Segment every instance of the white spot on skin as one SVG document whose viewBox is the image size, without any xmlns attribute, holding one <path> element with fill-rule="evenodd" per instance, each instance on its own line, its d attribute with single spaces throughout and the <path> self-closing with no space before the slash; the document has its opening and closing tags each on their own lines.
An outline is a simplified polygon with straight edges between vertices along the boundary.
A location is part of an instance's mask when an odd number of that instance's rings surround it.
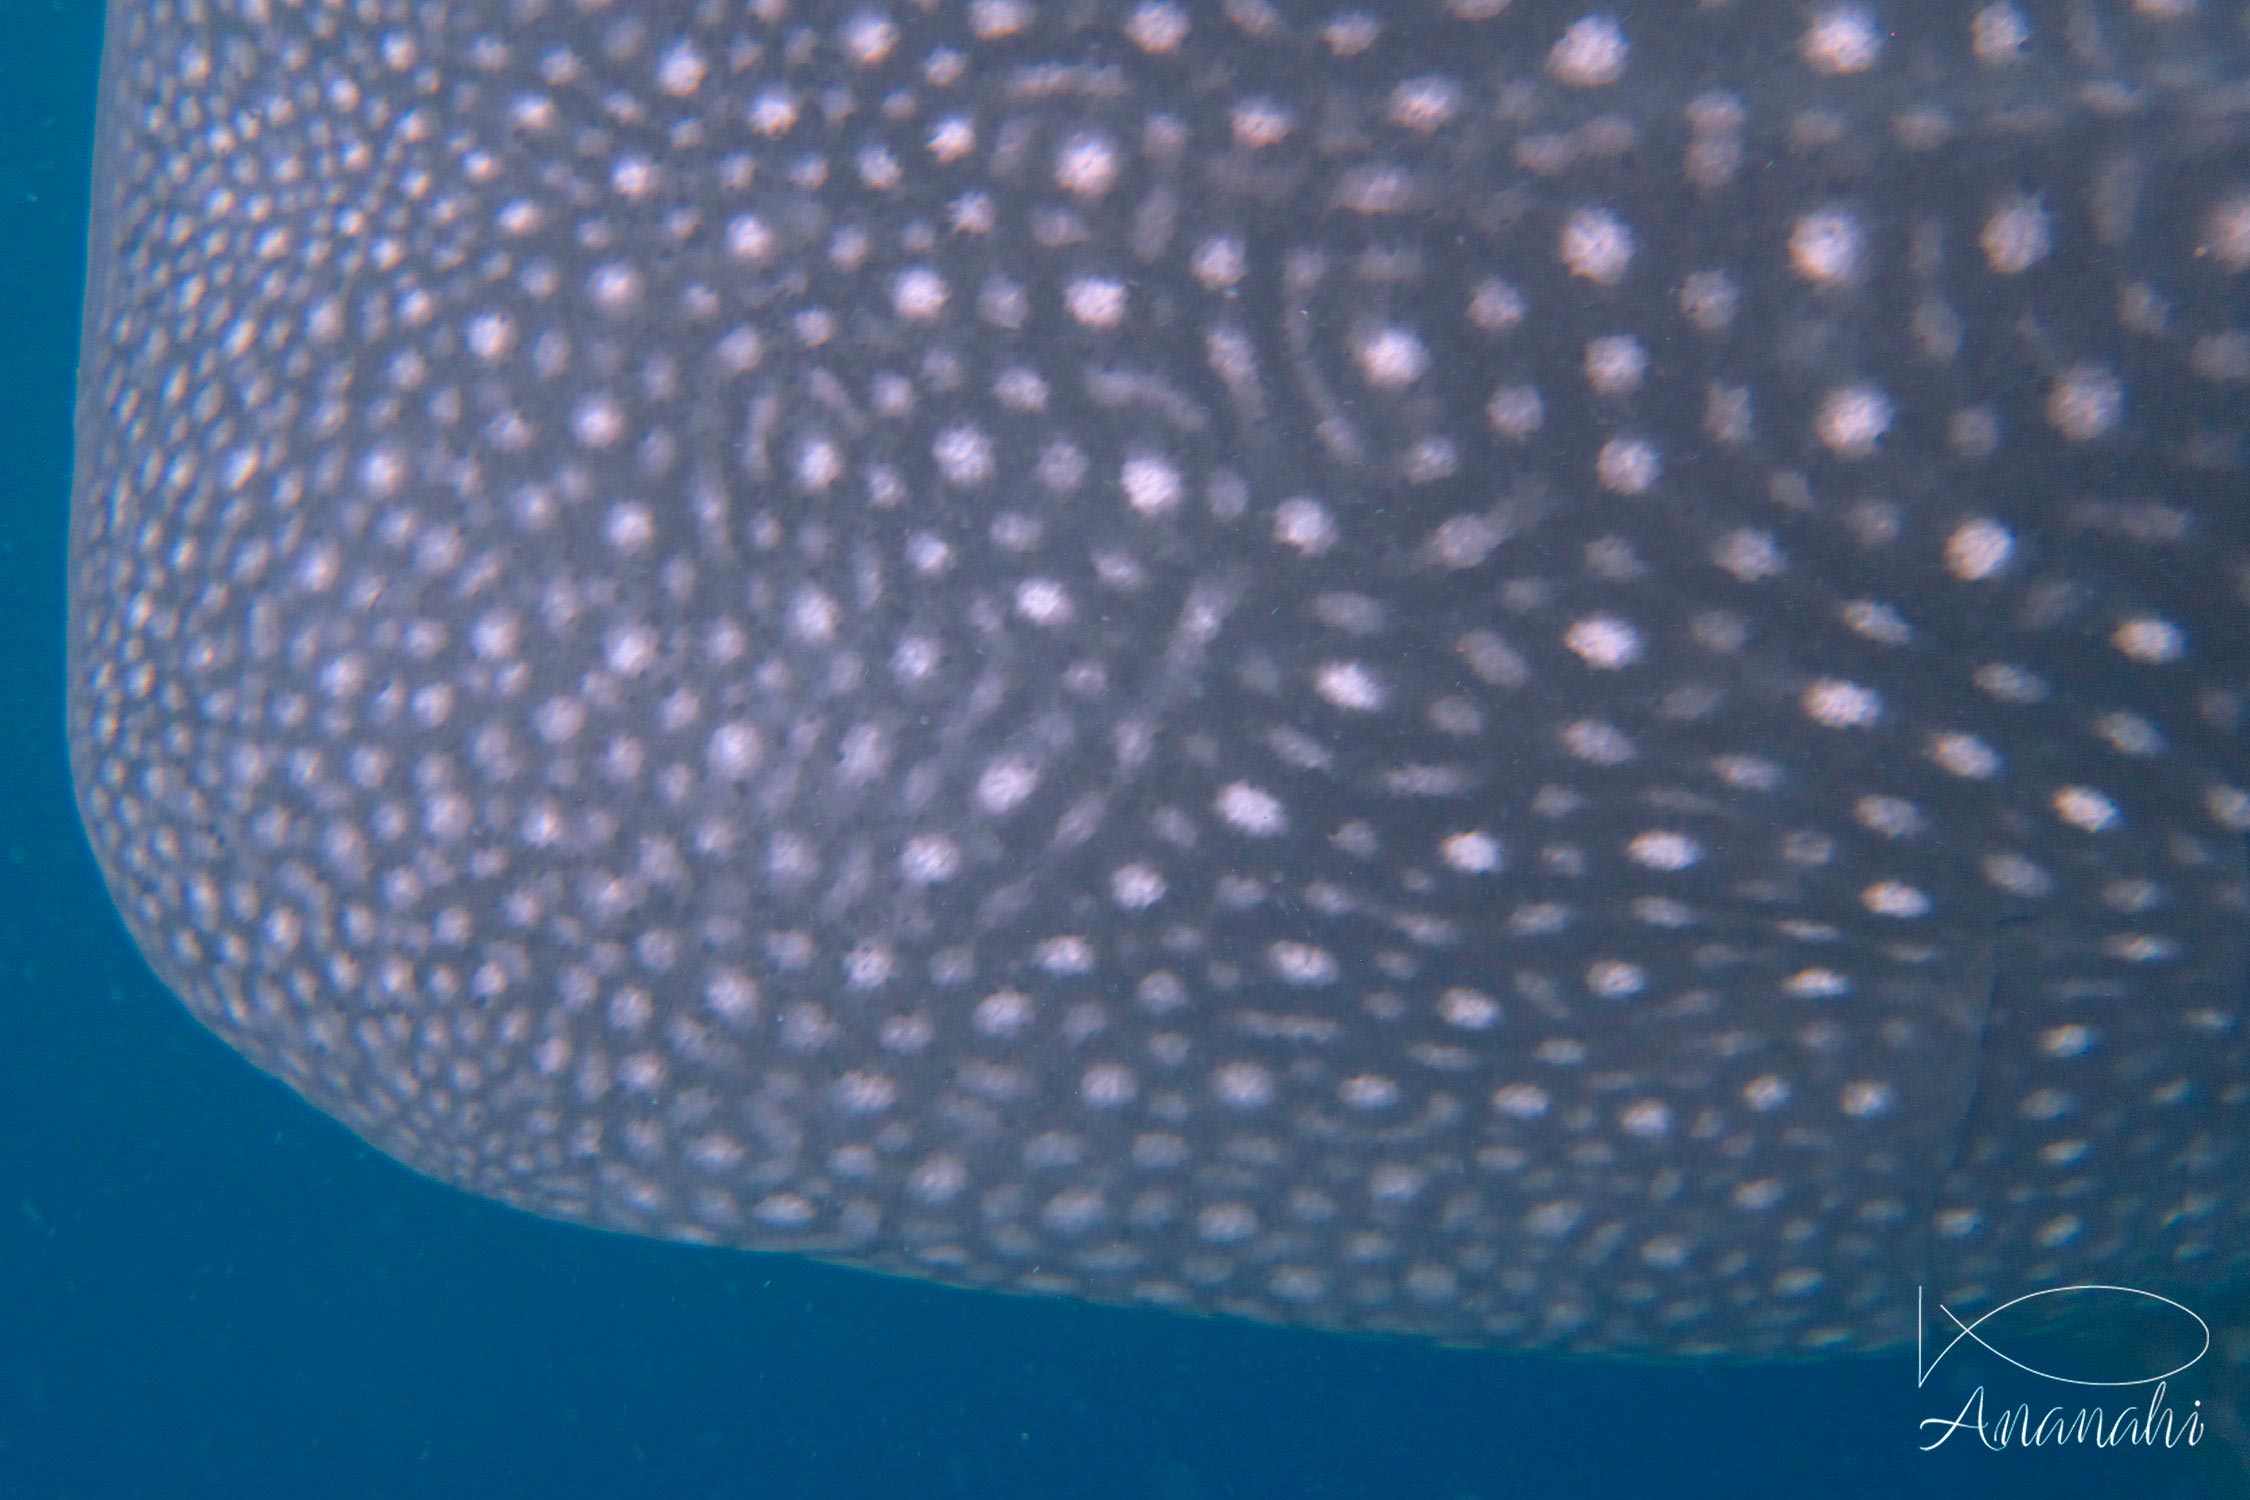
<svg viewBox="0 0 2250 1500">
<path fill-rule="evenodd" d="M 791 601 L 787 619 L 789 633 L 795 639 L 809 643 L 823 643 L 834 639 L 842 621 L 842 608 L 831 596 L 817 589 L 805 589 Z"/>
<path fill-rule="evenodd" d="M 2111 637 L 2111 643 L 2119 652 L 2136 661 L 2153 664 L 2177 661 L 2185 652 L 2185 638 L 2179 628 L 2161 618 L 2144 616 L 2125 619 L 2118 624 Z"/>
<path fill-rule="evenodd" d="M 1752 1108 L 1761 1112 L 1768 1112 L 1785 1104 L 1791 1096 L 1792 1091 L 1788 1083 L 1778 1075 L 1766 1074 L 1750 1081 L 1743 1089 L 1743 1098 Z"/>
<path fill-rule="evenodd" d="M 1675 872 L 1689 868 L 1700 860 L 1702 852 L 1697 842 L 1684 834 L 1664 831 L 1649 831 L 1636 836 L 1627 847 L 1628 857 L 1647 868 L 1668 872 Z"/>
<path fill-rule="evenodd" d="M 919 885 L 938 884 L 950 879 L 957 873 L 960 865 L 960 849 L 953 840 L 939 835 L 922 835 L 911 839 L 901 853 L 899 862 L 902 875 L 911 883 Z"/>
<path fill-rule="evenodd" d="M 1882 701 L 1879 694 L 1860 685 L 1838 679 L 1822 679 L 1809 686 L 1802 695 L 1801 704 L 1806 715 L 1826 728 L 1861 728 L 1874 724 L 1882 714 Z"/>
<path fill-rule="evenodd" d="M 1903 919 L 1926 916 L 1933 907 L 1929 897 L 1919 890 L 1895 881 L 1881 881 L 1868 886 L 1861 893 L 1862 904 L 1870 911 L 1878 915 Z"/>
<path fill-rule="evenodd" d="M 1237 781 L 1223 788 L 1216 800 L 1217 811 L 1228 824 L 1239 831 L 1255 837 L 1269 837 L 1285 832 L 1287 825 L 1286 812 L 1279 800 L 1263 789 L 1246 782 Z"/>
<path fill-rule="evenodd" d="M 2224 333 L 2199 337 L 2190 355 L 2190 367 L 2205 380 L 2237 384 L 2250 383 L 2250 332 L 2231 330 Z"/>
<path fill-rule="evenodd" d="M 1008 757 L 989 764 L 980 776 L 976 797 L 979 806 L 988 813 L 1006 813 L 1021 805 L 1035 790 L 1040 780 L 1040 769 L 1032 762 L 1016 757 Z"/>
<path fill-rule="evenodd" d="M 360 472 L 362 484 L 370 494 L 379 497 L 388 497 L 398 492 L 407 478 L 408 467 L 404 457 L 395 448 L 385 446 L 371 450 L 362 461 Z"/>
<path fill-rule="evenodd" d="M 1181 6 L 1161 0 L 1145 0 L 1134 8 L 1124 28 L 1127 36 L 1135 45 L 1152 56 L 1173 52 L 1190 32 L 1190 21 Z"/>
<path fill-rule="evenodd" d="M 1839 1107 L 1844 1114 L 1857 1118 L 1869 1118 L 1888 1113 L 1895 1102 L 1895 1091 L 1890 1085 L 1876 1081 L 1856 1081 L 1846 1085 L 1839 1097 Z"/>
<path fill-rule="evenodd" d="M 1622 668 L 1638 659 L 1643 651 L 1640 633 L 1629 624 L 1613 617 L 1597 616 L 1583 619 L 1572 624 L 1565 633 L 1564 644 L 1590 666 L 1600 669 Z"/>
<path fill-rule="evenodd" d="M 1276 541 L 1310 556 L 1318 556 L 1330 550 L 1338 539 L 1334 522 L 1326 507 L 1314 500 L 1299 498 L 1282 502 L 1276 509 L 1274 531 Z"/>
<path fill-rule="evenodd" d="M 1393 325 L 1379 329 L 1356 345 L 1353 352 L 1363 378 L 1377 389 L 1395 389 L 1413 383 L 1427 371 L 1429 361 L 1428 350 L 1419 336 L 1410 330 Z"/>
<path fill-rule="evenodd" d="M 950 293 L 944 278 L 930 267 L 916 267 L 900 273 L 894 282 L 892 296 L 893 310 L 902 318 L 911 322 L 928 322 L 936 319 L 947 305 Z"/>
<path fill-rule="evenodd" d="M 1988 856 L 1980 862 L 1980 867 L 1988 880 L 2000 888 L 2020 897 L 2037 898 L 2051 894 L 2054 888 L 2054 878 L 2036 863 L 2020 855 L 2001 853 Z"/>
<path fill-rule="evenodd" d="M 1893 405 L 1882 392 L 1866 387 L 1855 387 L 1831 392 L 1823 401 L 1816 419 L 1816 434 L 1823 445 L 1841 458 L 1863 458 L 1870 455 L 1893 422 Z"/>
<path fill-rule="evenodd" d="M 1184 495 L 1184 483 L 1178 469 L 1166 459 L 1152 455 L 1137 455 L 1127 459 L 1122 468 L 1120 482 L 1129 506 L 1141 516 L 1153 517 L 1175 509 Z"/>
<path fill-rule="evenodd" d="M 1369 1196 L 1377 1202 L 1393 1203 L 1409 1201 L 1418 1195 L 1428 1180 L 1426 1174 L 1417 1168 L 1401 1164 L 1385 1164 L 1374 1169 L 1368 1176 Z"/>
<path fill-rule="evenodd" d="M 1630 739 L 1613 725 L 1581 720 L 1566 726 L 1561 735 L 1562 743 L 1574 757 L 1596 765 L 1617 766 L 1631 761 L 1637 753 Z"/>
<path fill-rule="evenodd" d="M 2004 275 L 2021 274 L 2047 257 L 2052 247 L 2052 231 L 2048 214 L 2036 198 L 2017 195 L 1998 204 L 1984 225 L 1979 242 L 1992 271 Z"/>
<path fill-rule="evenodd" d="M 1129 910 L 1143 910 L 1154 905 L 1163 898 L 1168 884 L 1159 872 L 1145 864 L 1128 864 L 1112 872 L 1111 881 L 1112 900 L 1120 907 Z"/>
<path fill-rule="evenodd" d="M 852 17 L 844 26 L 841 38 L 844 50 L 854 63 L 861 67 L 875 67 L 890 57 L 898 41 L 898 27 L 880 14 L 863 14 Z"/>
<path fill-rule="evenodd" d="M 1904 644 L 1912 640 L 1913 630 L 1892 606 L 1877 601 L 1857 600 L 1845 604 L 1840 613 L 1846 624 L 1855 632 L 1869 639 L 1892 645 Z"/>
<path fill-rule="evenodd" d="M 1544 1238 L 1558 1238 L 1569 1233 L 1583 1217 L 1584 1210 L 1581 1204 L 1571 1201 L 1556 1201 L 1535 1206 L 1526 1216 L 1525 1227 L 1531 1234 Z"/>
<path fill-rule="evenodd" d="M 1613 213 L 1603 208 L 1582 208 L 1573 212 L 1563 226 L 1559 249 L 1560 260 L 1573 275 L 1607 286 L 1615 285 L 1623 278 L 1634 254 L 1634 236 L 1626 224 Z"/>
<path fill-rule="evenodd" d="M 755 773 L 762 758 L 762 741 L 756 727 L 744 721 L 731 721 L 718 727 L 713 733 L 707 747 L 706 760 L 713 775 L 725 781 L 742 781 Z"/>
<path fill-rule="evenodd" d="M 1800 54 L 1811 70 L 1832 76 L 1845 76 L 1863 72 L 1875 65 L 1882 51 L 1883 35 L 1866 9 L 1858 5 L 1836 5 L 1816 11 L 1801 43 Z"/>
<path fill-rule="evenodd" d="M 1080 277 L 1072 280 L 1065 288 L 1065 306 L 1074 320 L 1087 327 L 1105 330 L 1115 329 L 1123 323 L 1127 311 L 1128 293 L 1124 283 L 1108 277 Z"/>
<path fill-rule="evenodd" d="M 1197 1215 L 1197 1231 L 1201 1238 L 1213 1244 L 1237 1244 L 1252 1238 L 1258 1233 L 1258 1216 L 1247 1204 L 1231 1202 L 1206 1206 Z"/>
<path fill-rule="evenodd" d="M 1495 433 L 1510 440 L 1521 441 L 1530 437 L 1542 427 L 1544 420 L 1544 400 L 1534 387 L 1517 385 L 1497 389 L 1486 405 L 1486 416 Z"/>
<path fill-rule="evenodd" d="M 1384 707 L 1387 697 L 1380 681 L 1367 667 L 1357 662 L 1331 662 L 1319 668 L 1315 677 L 1315 688 L 1320 697 L 1337 708 L 1358 712 L 1372 712 Z"/>
<path fill-rule="evenodd" d="M 1500 845 L 1492 836 L 1480 831 L 1452 834 L 1440 843 L 1440 856 L 1449 867 L 1464 874 L 1490 874 L 1499 870 L 1502 862 Z"/>
<path fill-rule="evenodd" d="M 1401 1092 L 1397 1084 L 1390 1079 L 1374 1075 L 1358 1075 L 1344 1080 L 1338 1085 L 1337 1094 L 1340 1102 L 1353 1109 L 1370 1111 L 1388 1108 L 1397 1103 Z"/>
<path fill-rule="evenodd" d="M 747 106 L 746 115 L 752 130 L 769 137 L 780 137 L 793 129 L 800 117 L 799 103 L 784 90 L 776 88 L 763 91 L 752 98 Z"/>
<path fill-rule="evenodd" d="M 1690 1256 L 1691 1248 L 1687 1240 L 1677 1235 L 1659 1235 L 1643 1243 L 1640 1249 L 1640 1257 L 1644 1264 L 1656 1269 L 1667 1270 L 1676 1269 L 1685 1264 Z"/>
<path fill-rule="evenodd" d="M 1623 495 L 1639 495 L 1650 489 L 1661 475 L 1661 461 L 1656 447 L 1644 440 L 1617 438 L 1605 442 L 1597 458 L 1597 477 L 1604 488 Z"/>
<path fill-rule="evenodd" d="M 1822 285 L 1842 285 L 1858 283 L 1865 274 L 1865 232 L 1856 215 L 1844 209 L 1829 209 L 1801 216 L 1793 226 L 1788 246 L 1792 269 L 1803 279 Z"/>
<path fill-rule="evenodd" d="M 1594 995 L 1604 998 L 1623 998 L 1639 993 L 1645 988 L 1646 978 L 1645 972 L 1640 966 L 1617 960 L 1604 960 L 1591 965 L 1586 975 L 1587 988 Z"/>
<path fill-rule="evenodd" d="M 2096 732 L 2122 754 L 2146 756 L 2162 753 L 2165 744 L 2163 736 L 2152 723 L 2138 715 L 2120 711 L 2100 716 L 2092 723 Z"/>
<path fill-rule="evenodd" d="M 1891 838 L 1903 838 L 1918 834 L 1926 829 L 1927 821 L 1918 807 L 1905 799 L 1870 794 L 1855 801 L 1853 807 L 1855 818 L 1864 827 Z"/>
<path fill-rule="evenodd" d="M 2204 801 L 2205 809 L 2215 822 L 2233 832 L 2250 832 L 2250 792 L 2236 786 L 2214 785 L 2207 790 Z"/>
<path fill-rule="evenodd" d="M 1737 530 L 1723 539 L 1714 551 L 1713 562 L 1742 582 L 1751 582 L 1779 575 L 1787 570 L 1787 562 L 1775 538 L 1768 531 Z"/>
<path fill-rule="evenodd" d="M 657 60 L 657 87 L 676 99 L 685 99 L 697 89 L 711 72 L 711 66 L 697 50 L 686 43 L 672 43 Z"/>
<path fill-rule="evenodd" d="M 726 232 L 726 247 L 730 256 L 738 260 L 758 262 L 769 258 L 777 247 L 778 241 L 770 227 L 755 215 L 741 215 L 730 221 Z"/>
<path fill-rule="evenodd" d="M 1644 1100 L 1629 1105 L 1618 1116 L 1619 1126 L 1629 1134 L 1645 1138 L 1659 1138 L 1669 1133 L 1671 1126 L 1671 1110 L 1660 1101 Z"/>
<path fill-rule="evenodd" d="M 1017 587 L 1015 601 L 1016 613 L 1032 624 L 1051 628 L 1070 623 L 1075 613 L 1069 593 L 1056 581 L 1045 579 L 1028 579 Z"/>
<path fill-rule="evenodd" d="M 1501 1014 L 1501 1007 L 1489 996 L 1477 991 L 1457 987 L 1446 990 L 1440 998 L 1437 1007 L 1439 1017 L 1449 1025 L 1466 1030 L 1486 1030 L 1497 1024 Z"/>
<path fill-rule="evenodd" d="M 1339 976 L 1340 970 L 1332 955 L 1317 946 L 1300 942 L 1284 941 L 1271 944 L 1267 953 L 1268 963 L 1273 972 L 1285 982 L 1297 985 L 1323 985 L 1334 982 Z"/>
<path fill-rule="evenodd" d="M 1091 1108 L 1114 1109 L 1131 1102 L 1138 1095 L 1138 1083 L 1132 1070 L 1121 1065 L 1103 1064 L 1090 1067 L 1081 1075 L 1080 1096 Z"/>
<path fill-rule="evenodd" d="M 795 467 L 797 480 L 802 487 L 812 493 L 824 493 L 844 474 L 845 464 L 843 452 L 834 442 L 824 439 L 816 439 L 805 443 L 799 452 Z"/>
<path fill-rule="evenodd" d="M 626 424 L 624 412 L 616 401 L 605 395 L 598 395 L 580 403 L 574 411 L 571 420 L 572 433 L 581 444 L 589 448 L 604 449 L 612 446 L 623 437 Z"/>
<path fill-rule="evenodd" d="M 1992 577 L 2006 567 L 2015 549 L 2014 537 L 2008 528 L 1987 518 L 1975 518 L 1961 524 L 1949 537 L 1945 549 L 1945 561 L 1949 572 L 1963 581 L 1981 581 Z"/>
<path fill-rule="evenodd" d="M 2206 218 L 2202 241 L 2198 248 L 2199 253 L 2209 257 L 2224 271 L 2234 274 L 2250 271 L 2250 192 L 2236 194 L 2215 205 Z"/>
<path fill-rule="evenodd" d="M 778 1229 L 791 1229 L 800 1228 L 814 1220 L 818 1214 L 812 1204 L 799 1195 L 790 1193 L 777 1193 L 762 1199 L 752 1210 L 753 1217 L 767 1226 Z"/>
<path fill-rule="evenodd" d="M 1262 150 L 1276 146 L 1287 140 L 1294 128 L 1295 118 L 1292 112 L 1270 98 L 1248 98 L 1236 104 L 1230 112 L 1229 121 L 1234 142 L 1245 149 Z"/>
<path fill-rule="evenodd" d="M 712 1011 L 728 1022 L 738 1025 L 746 1024 L 755 1018 L 759 1000 L 759 991 L 755 982 L 743 973 L 732 969 L 720 971 L 711 978 L 705 989 L 705 1001 Z"/>
<path fill-rule="evenodd" d="M 1929 751 L 1932 760 L 1954 775 L 1969 779 L 1988 779 L 1998 774 L 2002 763 L 1999 754 L 1977 736 L 1951 731 L 1933 736 Z"/>
<path fill-rule="evenodd" d="M 979 430 L 969 427 L 957 427 L 940 434 L 933 447 L 933 456 L 942 477 L 956 486 L 971 487 L 989 480 L 995 471 L 995 463 L 990 440 Z"/>
<path fill-rule="evenodd" d="M 834 1085 L 833 1096 L 839 1108 L 848 1114 L 863 1115 L 880 1113 L 892 1107 L 898 1096 L 897 1083 L 883 1075 L 855 1071 L 843 1074 Z"/>
<path fill-rule="evenodd" d="M 2091 442 L 2113 433 L 2121 422 L 2124 393 L 2122 385 L 2113 373 L 2099 366 L 2083 365 L 2063 373 L 2050 392 L 2045 412 L 2051 425 L 2070 442 Z"/>
<path fill-rule="evenodd" d="M 1479 283 L 1470 296 L 1469 315 L 1471 324 L 1484 332 L 1495 333 L 1515 327 L 1523 321 L 1527 310 L 1523 295 L 1512 285 L 1496 279 L 1488 279 Z"/>
<path fill-rule="evenodd" d="M 1066 140 L 1057 153 L 1054 174 L 1056 184 L 1079 198 L 1094 199 L 1106 195 L 1115 184 L 1120 170 L 1119 154 L 1113 142 L 1099 134 L 1079 134 Z"/>
<path fill-rule="evenodd" d="M 1480 566 L 1506 539 L 1506 533 L 1501 525 L 1487 517 L 1479 515 L 1461 515 L 1449 518 L 1440 524 L 1431 538 L 1431 550 L 1439 562 L 1450 570 Z"/>
<path fill-rule="evenodd" d="M 2030 39 L 2029 25 L 2018 8 L 2010 3 L 1987 4 L 1978 11 L 1972 23 L 1972 48 L 1979 62 L 1987 66 L 2002 66 L 2020 60 Z"/>
<path fill-rule="evenodd" d="M 982 1034 L 999 1037 L 1012 1036 L 1020 1032 L 1031 1021 L 1032 1005 L 1029 996 L 1017 991 L 999 991 L 980 999 L 972 1013 L 972 1023 Z"/>
<path fill-rule="evenodd" d="M 1261 1109 L 1274 1101 L 1276 1087 L 1272 1072 L 1261 1065 L 1243 1062 L 1225 1064 L 1215 1071 L 1212 1078 L 1213 1092 L 1221 1102 L 1233 1108 L 1245 1110 Z"/>
<path fill-rule="evenodd" d="M 1491 1099 L 1496 1112 L 1518 1119 L 1534 1119 L 1544 1115 L 1549 1110 L 1550 1100 L 1546 1090 L 1531 1084 L 1512 1084 L 1496 1090 Z"/>
<path fill-rule="evenodd" d="M 620 628 L 611 632 L 606 643 L 605 660 L 608 669 L 622 676 L 635 676 L 645 671 L 656 661 L 658 654 L 658 639 L 654 631 L 645 626 L 635 625 Z"/>
<path fill-rule="evenodd" d="M 1225 292 L 1234 287 L 1245 273 L 1247 263 L 1246 248 L 1239 239 L 1222 236 L 1206 240 L 1198 247 L 1189 268 L 1199 284 L 1213 292 Z"/>
<path fill-rule="evenodd" d="M 516 325 L 508 316 L 498 313 L 486 313 L 473 318 L 468 325 L 467 338 L 471 350 L 479 359 L 489 363 L 496 363 L 506 358 L 516 347 L 518 336 Z"/>
<path fill-rule="evenodd" d="M 1101 1194 L 1091 1189 L 1072 1188 L 1056 1194 L 1043 1206 L 1040 1217 L 1042 1224 L 1053 1233 L 1064 1236 L 1080 1235 L 1088 1232 L 1100 1223 L 1107 1210 Z"/>
<path fill-rule="evenodd" d="M 1587 347 L 1585 362 L 1588 383 L 1599 394 L 1610 396 L 1626 395 L 1638 389 L 1642 383 L 1649 363 L 1647 351 L 1640 341 L 1628 335 L 1617 335 L 1592 340 Z"/>
<path fill-rule="evenodd" d="M 1730 1196 L 1736 1206 L 1752 1212 L 1761 1212 L 1778 1204 L 1785 1194 L 1781 1184 L 1771 1179 L 1755 1179 L 1737 1186 Z"/>
<path fill-rule="evenodd" d="M 1682 283 L 1678 298 L 1682 311 L 1699 330 L 1711 334 L 1721 333 L 1732 325 L 1740 302 L 1740 291 L 1733 277 L 1724 271 L 1703 271 L 1690 274 Z"/>
<path fill-rule="evenodd" d="M 2058 817 L 2067 824 L 2087 832 L 2101 832 L 2109 830 L 2121 820 L 2119 810 L 2111 799 L 2095 789 L 2079 786 L 2061 788 L 2054 794 L 2053 805 Z"/>
<path fill-rule="evenodd" d="M 939 163 L 950 164 L 962 160 L 974 150 L 976 143 L 976 133 L 972 123 L 959 117 L 951 117 L 938 121 L 932 128 L 926 140 L 926 148 Z"/>
<path fill-rule="evenodd" d="M 1589 15 L 1573 23 L 1551 50 L 1547 62 L 1548 71 L 1559 81 L 1573 87 L 1597 87 L 1614 83 L 1621 77 L 1629 58 L 1629 44 L 1615 20 L 1603 15 Z"/>
</svg>

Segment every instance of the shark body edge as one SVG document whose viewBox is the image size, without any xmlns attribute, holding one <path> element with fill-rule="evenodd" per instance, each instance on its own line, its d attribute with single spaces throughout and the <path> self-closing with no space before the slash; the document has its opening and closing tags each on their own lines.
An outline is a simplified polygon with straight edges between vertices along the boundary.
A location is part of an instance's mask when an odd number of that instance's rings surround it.
<svg viewBox="0 0 2250 1500">
<path fill-rule="evenodd" d="M 1471 1342 L 1601 1353 L 1769 1356 L 1877 1347 L 1908 1337 L 1914 1284 L 1967 1308 L 2056 1280 L 2216 1286 L 2244 1270 L 2250 661 L 2250 175 L 2244 32 L 2215 6 L 1733 3 L 1631 15 L 1523 0 L 1400 7 L 455 3 L 150 0 L 111 8 L 71 560 L 70 736 L 83 814 L 122 913 L 160 976 L 243 1054 L 402 1162 L 542 1214 L 644 1234 L 805 1253 L 945 1281 Z"/>
</svg>

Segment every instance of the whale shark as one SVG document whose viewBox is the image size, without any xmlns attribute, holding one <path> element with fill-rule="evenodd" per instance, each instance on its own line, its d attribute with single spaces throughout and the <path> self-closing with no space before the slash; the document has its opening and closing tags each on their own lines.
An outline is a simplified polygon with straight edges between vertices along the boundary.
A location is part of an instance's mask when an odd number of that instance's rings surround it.
<svg viewBox="0 0 2250 1500">
<path fill-rule="evenodd" d="M 83 821 L 118 909 L 157 977 L 232 1048 L 380 1150 L 434 1179 L 561 1221 L 980 1287 L 1466 1344 L 1619 1356 L 1764 1359 L 1892 1348 L 1914 1336 L 1915 1288 L 1962 1309 L 2069 1282 L 2216 1292 L 2250 1270 L 2250 39 L 2238 6 L 2180 0 L 1712 0 L 1663 6 L 1544 0 L 112 0 L 103 68 L 69 564 L 68 740 Z"/>
</svg>

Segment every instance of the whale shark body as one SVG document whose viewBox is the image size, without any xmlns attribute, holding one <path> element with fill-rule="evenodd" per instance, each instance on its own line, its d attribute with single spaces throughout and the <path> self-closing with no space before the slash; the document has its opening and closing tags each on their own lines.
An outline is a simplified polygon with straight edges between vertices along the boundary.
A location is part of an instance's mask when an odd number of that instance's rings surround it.
<svg viewBox="0 0 2250 1500">
<path fill-rule="evenodd" d="M 2250 406 L 2250 39 L 2238 7 L 2173 0 L 1678 3 L 947 0 L 116 0 L 105 62 L 71 562 L 70 742 L 84 819 L 121 912 L 158 975 L 234 1048 L 382 1150 L 437 1179 L 563 1220 L 989 1287 L 1482 1344 L 1641 1356 L 1780 1357 L 1911 1339 L 1915 1287 L 1964 1308 L 2058 1282 L 2220 1289 L 2250 1269 Z"/>
</svg>

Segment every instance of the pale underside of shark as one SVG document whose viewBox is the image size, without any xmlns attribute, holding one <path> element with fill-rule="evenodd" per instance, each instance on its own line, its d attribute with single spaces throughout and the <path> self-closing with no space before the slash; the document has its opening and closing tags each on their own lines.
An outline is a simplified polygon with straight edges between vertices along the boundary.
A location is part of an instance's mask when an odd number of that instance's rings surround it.
<svg viewBox="0 0 2250 1500">
<path fill-rule="evenodd" d="M 1964 1308 L 2060 1281 L 2215 1288 L 2245 1270 L 2250 649 L 2250 51 L 2238 7 L 2178 3 L 1200 4 L 118 0 L 109 17 L 71 563 L 70 737 L 84 817 L 120 908 L 155 969 L 207 1025 L 375 1145 L 436 1178 L 552 1216 L 638 1233 L 809 1254 L 953 1283 L 1586 1353 L 1768 1356 L 1873 1347 L 1911 1336 L 1915 1285 Z"/>
</svg>

